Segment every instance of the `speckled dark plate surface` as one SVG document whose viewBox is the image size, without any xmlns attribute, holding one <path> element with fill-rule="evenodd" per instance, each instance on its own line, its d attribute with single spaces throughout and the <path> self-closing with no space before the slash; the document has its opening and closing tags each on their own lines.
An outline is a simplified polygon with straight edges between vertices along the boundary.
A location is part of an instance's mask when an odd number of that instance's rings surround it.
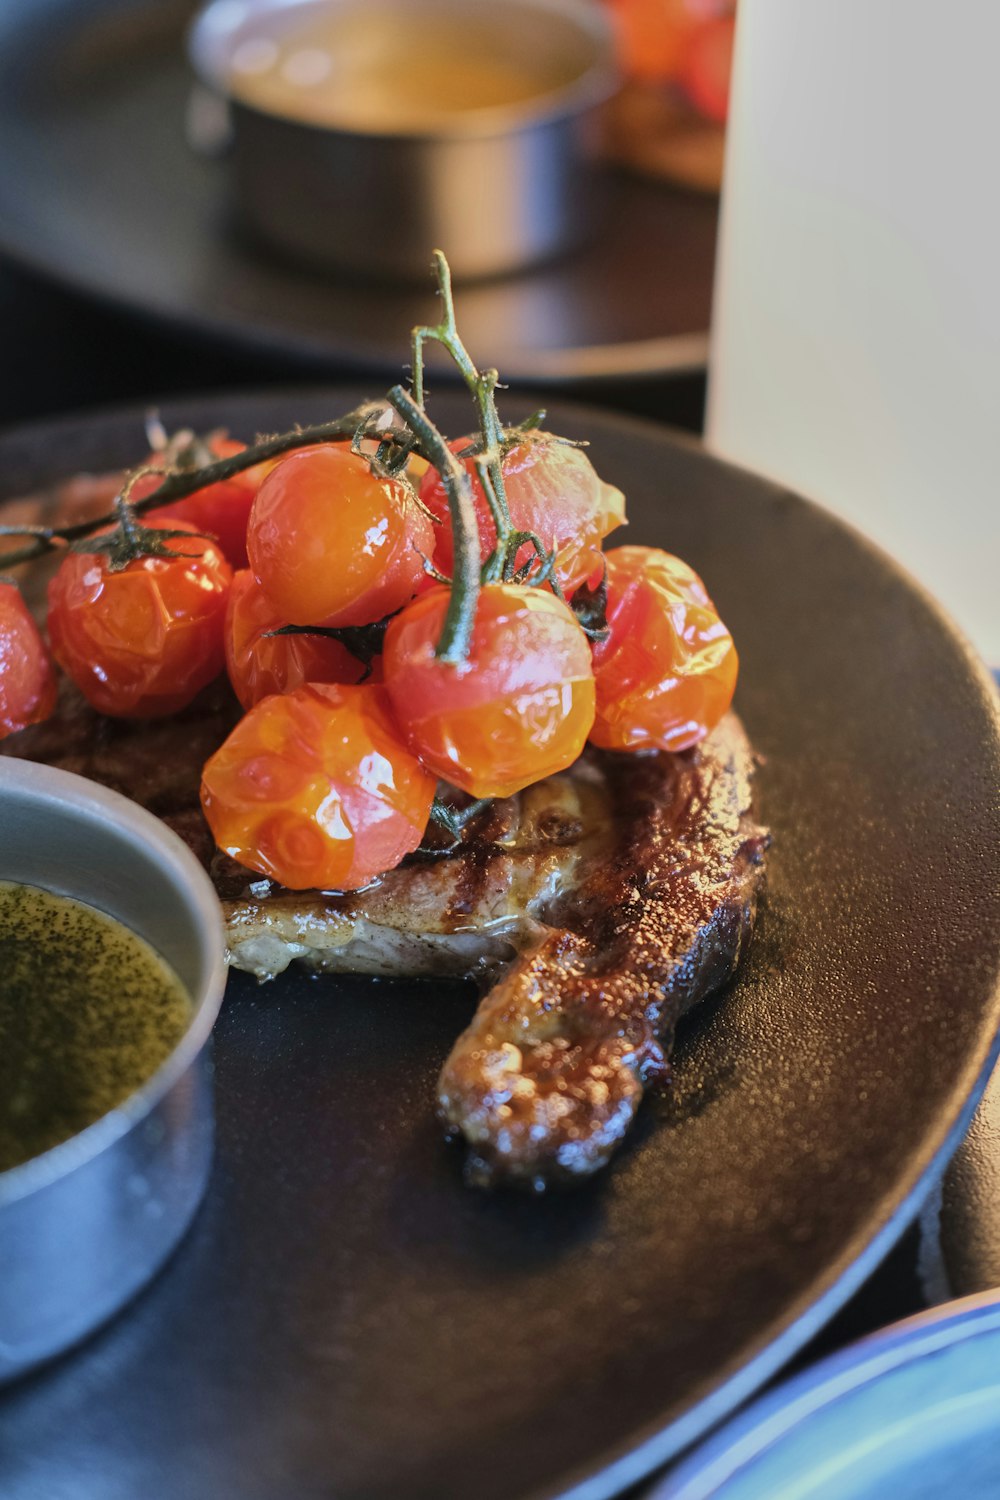
<svg viewBox="0 0 1000 1500">
<path fill-rule="evenodd" d="M 0 249 L 68 285 L 233 348 L 289 358 L 328 373 L 397 369 L 398 331 L 434 318 L 432 282 L 414 289 L 383 287 L 305 271 L 248 242 L 231 221 L 224 162 L 197 157 L 184 139 L 191 78 L 182 37 L 197 0 L 15 0 L 0 7 Z M 573 382 L 701 370 L 706 364 L 717 219 L 716 200 L 622 173 L 610 178 L 607 204 L 585 249 L 528 273 L 471 285 L 463 295 L 463 334 L 475 359 L 499 365 L 508 378 Z M 359 183 L 344 186 L 344 213 L 350 213 L 350 193 L 364 187 Z"/>
<path fill-rule="evenodd" d="M 848 1295 L 909 1219 L 929 1175 L 956 1143 L 993 1048 L 1000 1003 L 1000 734 L 994 688 L 937 611 L 886 558 L 825 513 L 648 426 L 569 407 L 554 411 L 551 425 L 591 442 L 594 462 L 628 493 L 632 538 L 670 546 L 701 570 L 739 643 L 744 665 L 737 703 L 764 761 L 759 784 L 762 812 L 774 831 L 769 897 L 738 981 L 691 1019 L 680 1038 L 673 1091 L 644 1111 L 632 1142 L 605 1176 L 574 1193 L 537 1200 L 469 1192 L 431 1117 L 434 1074 L 473 1001 L 455 986 L 289 978 L 263 989 L 235 980 L 217 1031 L 218 1157 L 208 1199 L 189 1239 L 154 1287 L 92 1343 L 0 1399 L 0 1491 L 7 1500 L 133 1500 L 139 1492 L 167 1500 L 411 1500 L 606 1497 L 672 1456 L 769 1375 Z M 113 414 L 10 434 L 0 441 L 0 483 L 9 495 L 47 477 L 133 459 L 142 447 L 140 414 Z M 218 400 L 165 409 L 167 422 L 227 423 L 242 436 L 346 407 L 356 392 Z M 450 395 L 435 408 L 446 431 L 464 430 L 468 407 Z"/>
</svg>

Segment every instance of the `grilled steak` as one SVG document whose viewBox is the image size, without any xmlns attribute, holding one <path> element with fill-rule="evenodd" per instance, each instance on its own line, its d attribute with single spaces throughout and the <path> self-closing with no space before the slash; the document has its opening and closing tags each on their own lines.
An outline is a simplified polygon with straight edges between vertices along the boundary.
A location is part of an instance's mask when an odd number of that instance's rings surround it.
<svg viewBox="0 0 1000 1500">
<path fill-rule="evenodd" d="M 445 1126 L 469 1142 L 469 1175 L 482 1182 L 511 1180 L 535 1187 L 589 1173 L 604 1163 L 624 1135 L 648 1083 L 664 1073 L 676 1021 L 695 1001 L 722 985 L 733 971 L 752 923 L 767 839 L 750 810 L 751 753 L 741 725 L 731 713 L 698 749 L 680 754 L 613 755 L 590 750 L 571 768 L 493 806 L 468 828 L 459 849 L 445 857 L 411 858 L 365 891 L 348 894 L 286 891 L 254 876 L 217 851 L 198 804 L 201 769 L 241 712 L 226 683 L 220 681 L 177 716 L 157 721 L 114 721 L 97 715 L 66 682 L 56 716 L 0 743 L 0 754 L 23 756 L 75 771 L 130 796 L 173 827 L 210 871 L 224 909 L 231 963 L 266 980 L 297 959 L 318 970 L 404 976 L 443 974 L 476 977 L 486 995 L 443 1067 L 437 1096 Z M 51 522 L 54 514 L 99 514 L 118 487 L 114 476 L 80 480 L 9 507 L 8 518 Z M 25 591 L 41 613 L 47 565 L 32 568 Z"/>
<path fill-rule="evenodd" d="M 158 722 L 103 719 L 66 687 L 57 716 L 2 743 L 2 751 L 62 766 L 110 786 L 157 813 L 185 839 L 213 876 L 226 915 L 230 962 L 267 979 L 297 959 L 319 970 L 390 975 L 446 974 L 478 976 L 488 992 L 440 1074 L 439 1109 L 446 1126 L 469 1141 L 469 1173 L 483 1183 L 511 1179 L 534 1186 L 587 1173 L 605 1162 L 626 1131 L 648 1082 L 664 1072 L 676 1020 L 695 1000 L 719 987 L 732 974 L 752 922 L 766 838 L 750 811 L 751 752 L 739 721 L 730 714 L 700 748 L 678 755 L 617 756 L 589 750 L 573 768 L 494 805 L 469 828 L 459 850 L 445 857 L 412 858 L 362 893 L 288 892 L 249 873 L 216 851 L 197 804 L 200 769 L 239 713 L 226 687 L 218 683 L 185 712 Z"/>
</svg>

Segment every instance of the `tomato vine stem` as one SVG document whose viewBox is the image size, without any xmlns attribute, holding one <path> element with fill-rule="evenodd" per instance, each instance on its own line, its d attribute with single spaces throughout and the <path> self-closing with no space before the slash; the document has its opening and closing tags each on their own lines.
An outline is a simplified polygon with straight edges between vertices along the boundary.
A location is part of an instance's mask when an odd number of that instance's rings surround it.
<svg viewBox="0 0 1000 1500">
<path fill-rule="evenodd" d="M 131 506 L 136 515 L 151 509 L 186 497 L 211 484 L 225 481 L 248 469 L 301 447 L 350 438 L 377 413 L 385 410 L 384 402 L 367 402 L 336 419 L 264 438 L 242 451 L 198 468 L 169 470 L 156 490 Z M 63 527 L 0 525 L 0 536 L 29 536 L 32 540 L 23 547 L 0 555 L 0 569 L 31 561 L 68 543 L 93 535 L 96 531 L 116 523 L 120 516 L 117 509 L 97 518 Z"/>
<path fill-rule="evenodd" d="M 480 543 L 470 478 L 466 470 L 414 396 L 398 384 L 387 393 L 387 400 L 420 441 L 425 455 L 439 473 L 447 495 L 452 522 L 455 564 L 448 607 L 435 654 L 438 659 L 455 665 L 467 660 L 474 622 L 480 583 Z"/>
</svg>

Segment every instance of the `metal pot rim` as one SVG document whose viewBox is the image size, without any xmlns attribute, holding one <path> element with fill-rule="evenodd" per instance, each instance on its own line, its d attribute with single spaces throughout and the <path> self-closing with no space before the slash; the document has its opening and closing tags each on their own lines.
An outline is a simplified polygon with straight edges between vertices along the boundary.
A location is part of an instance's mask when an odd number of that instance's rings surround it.
<svg viewBox="0 0 1000 1500">
<path fill-rule="evenodd" d="M 78 816 L 124 837 L 137 836 L 184 896 L 191 923 L 192 938 L 199 946 L 203 978 L 199 993 L 191 995 L 195 1010 L 187 1031 L 158 1069 L 118 1106 L 70 1138 L 0 1174 L 0 1207 L 19 1200 L 66 1176 L 102 1152 L 148 1116 L 194 1062 L 209 1038 L 221 1005 L 226 982 L 225 933 L 217 897 L 207 874 L 183 841 L 159 819 L 125 797 L 74 773 L 25 760 L 5 758 L 2 764 L 2 801 L 18 796 L 41 797 L 64 805 Z M 0 879 L 8 878 L 0 867 Z"/>
<path fill-rule="evenodd" d="M 231 8 L 232 0 L 210 0 L 195 17 L 188 31 L 188 55 L 198 80 L 232 106 L 266 119 L 322 136 L 343 140 L 400 142 L 444 145 L 469 140 L 506 136 L 556 120 L 568 119 L 604 103 L 616 90 L 621 79 L 614 59 L 613 28 L 609 15 L 593 0 L 517 0 L 523 9 L 532 9 L 562 18 L 594 42 L 594 59 L 574 78 L 519 103 L 485 107 L 442 119 L 437 125 L 402 131 L 399 127 L 353 126 L 346 122 L 323 124 L 294 115 L 267 109 L 232 90 L 219 56 L 220 46 L 213 18 Z M 244 10 L 264 12 L 275 8 L 274 0 L 251 0 Z M 320 0 L 302 0 L 303 7 Z"/>
</svg>

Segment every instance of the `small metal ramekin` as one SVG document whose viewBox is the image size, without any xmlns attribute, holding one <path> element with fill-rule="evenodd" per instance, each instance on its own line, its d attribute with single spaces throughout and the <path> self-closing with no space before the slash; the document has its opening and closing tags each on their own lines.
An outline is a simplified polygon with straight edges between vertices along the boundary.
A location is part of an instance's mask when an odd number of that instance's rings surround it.
<svg viewBox="0 0 1000 1500">
<path fill-rule="evenodd" d="M 618 87 L 612 31 L 606 11 L 594 0 L 212 0 L 195 20 L 189 38 L 190 58 L 201 85 L 228 103 L 236 200 L 244 221 L 258 236 L 300 260 L 328 268 L 396 280 L 425 280 L 433 248 L 443 248 L 456 278 L 480 278 L 520 270 L 577 245 L 597 223 L 599 118 L 601 107 Z M 237 43 L 262 16 L 280 13 L 283 28 L 296 16 L 318 10 L 362 12 L 366 20 L 388 14 L 452 17 L 458 25 L 472 17 L 518 47 L 570 50 L 579 61 L 572 78 L 526 101 L 459 113 L 425 131 L 378 131 L 348 123 L 332 129 L 265 112 L 231 90 L 228 62 Z"/>
<path fill-rule="evenodd" d="M 0 758 L 0 879 L 37 885 L 84 901 L 118 919 L 148 941 L 171 964 L 192 995 L 194 1010 L 188 1031 L 158 1071 L 122 1104 L 74 1137 L 0 1175 L 0 1382 L 12 1379 L 79 1340 L 120 1308 L 155 1272 L 184 1233 L 205 1189 L 212 1154 L 213 1114 L 208 1042 L 225 987 L 224 932 L 218 901 L 206 874 L 181 841 L 156 818 L 122 797 L 73 774 L 13 758 Z"/>
</svg>

